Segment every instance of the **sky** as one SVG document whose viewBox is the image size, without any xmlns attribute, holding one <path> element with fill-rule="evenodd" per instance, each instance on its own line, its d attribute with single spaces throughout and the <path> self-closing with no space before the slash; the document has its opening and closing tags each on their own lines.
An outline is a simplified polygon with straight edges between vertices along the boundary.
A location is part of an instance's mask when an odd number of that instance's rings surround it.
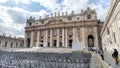
<svg viewBox="0 0 120 68">
<path fill-rule="evenodd" d="M 25 30 L 24 27 L 25 29 L 26 20 L 31 16 L 36 18 L 34 19 L 38 19 L 41 15 L 43 17 L 48 14 L 50 15 L 51 13 L 58 12 L 66 12 L 71 13 L 69 12 L 74 11 L 76 13 L 81 13 L 79 12 L 83 9 L 84 10 L 88 7 L 92 8 L 90 9 L 94 9 L 96 10 L 98 19 L 99 19 L 104 22 L 109 8 L 110 6 L 110 0 L 0 0 L 0 34 L 5 33 L 8 35 L 10 35 L 20 37 L 24 37 Z"/>
</svg>

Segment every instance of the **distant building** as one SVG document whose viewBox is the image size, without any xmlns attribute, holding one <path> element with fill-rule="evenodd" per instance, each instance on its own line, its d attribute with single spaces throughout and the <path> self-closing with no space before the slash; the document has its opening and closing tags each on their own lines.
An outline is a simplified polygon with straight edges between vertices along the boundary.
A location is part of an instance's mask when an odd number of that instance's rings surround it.
<svg viewBox="0 0 120 68">
<path fill-rule="evenodd" d="M 96 11 L 91 9 L 89 7 L 85 10 L 82 10 L 81 13 L 77 14 L 75 14 L 73 10 L 70 15 L 66 12 L 62 12 L 62 14 L 59 13 L 51 14 L 51 16 L 47 15 L 46 14 L 45 18 L 41 18 L 41 16 L 39 19 L 35 20 L 35 18 L 31 17 L 28 19 L 27 20 L 25 30 L 25 42 L 24 40 L 25 44 L 24 43 L 25 47 L 33 47 L 37 46 L 44 47 L 70 47 L 71 49 L 72 45 L 72 42 L 82 42 L 83 47 L 88 49 L 94 47 L 99 48 L 99 46 L 100 42 L 98 41 L 100 37 L 100 31 L 103 23 L 98 20 L 97 19 L 97 15 Z"/>
<path fill-rule="evenodd" d="M 115 48 L 120 51 L 120 0 L 111 0 L 111 4 L 110 2 L 111 5 L 110 8 L 108 12 L 108 15 L 107 16 L 104 24 L 101 32 L 102 40 L 103 50 L 106 51 L 110 52 Z"/>
<path fill-rule="evenodd" d="M 24 39 L 22 38 L 11 37 L 10 35 L 8 36 L 5 35 L 7 34 L 2 34 L 4 35 L 0 35 L 0 48 L 17 48 L 24 47 Z"/>
</svg>

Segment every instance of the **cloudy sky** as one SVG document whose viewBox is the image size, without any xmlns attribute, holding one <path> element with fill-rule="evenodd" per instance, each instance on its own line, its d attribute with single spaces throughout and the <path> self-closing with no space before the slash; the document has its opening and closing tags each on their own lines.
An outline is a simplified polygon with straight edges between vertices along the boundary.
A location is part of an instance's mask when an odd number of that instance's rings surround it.
<svg viewBox="0 0 120 68">
<path fill-rule="evenodd" d="M 91 8 L 96 10 L 98 17 L 98 19 L 102 20 L 103 21 L 104 21 L 107 14 L 107 12 L 110 6 L 110 0 L 0 0 L 0 33 L 12 34 L 10 35 L 15 36 L 22 36 L 23 38 L 24 34 L 24 30 L 26 19 L 30 17 L 28 16 L 32 16 L 36 18 L 36 20 L 40 16 L 44 17 L 44 15 L 49 14 L 56 12 L 71 12 L 73 9 L 75 12 L 76 13 L 80 13 L 81 9 L 86 9 L 87 6 L 91 7 Z"/>
</svg>

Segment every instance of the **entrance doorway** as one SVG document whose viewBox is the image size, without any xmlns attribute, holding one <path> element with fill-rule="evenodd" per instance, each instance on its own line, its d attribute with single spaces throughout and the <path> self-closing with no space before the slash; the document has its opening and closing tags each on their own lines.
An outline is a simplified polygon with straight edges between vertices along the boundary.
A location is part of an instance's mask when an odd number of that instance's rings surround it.
<svg viewBox="0 0 120 68">
<path fill-rule="evenodd" d="M 50 47 L 50 42 L 48 42 L 48 47 Z"/>
<path fill-rule="evenodd" d="M 94 46 L 94 39 L 92 35 L 89 35 L 88 38 L 88 48 L 91 50 Z"/>
<path fill-rule="evenodd" d="M 60 42 L 60 47 L 62 47 L 62 42 Z"/>
<path fill-rule="evenodd" d="M 40 47 L 43 47 L 43 44 L 40 44 Z"/>
<path fill-rule="evenodd" d="M 72 44 L 73 40 L 71 38 L 69 41 L 69 47 L 72 48 Z"/>
<path fill-rule="evenodd" d="M 29 49 L 30 45 L 30 38 L 27 38 L 27 46 Z"/>
<path fill-rule="evenodd" d="M 53 46 L 56 47 L 57 41 L 55 39 L 53 42 Z"/>
</svg>

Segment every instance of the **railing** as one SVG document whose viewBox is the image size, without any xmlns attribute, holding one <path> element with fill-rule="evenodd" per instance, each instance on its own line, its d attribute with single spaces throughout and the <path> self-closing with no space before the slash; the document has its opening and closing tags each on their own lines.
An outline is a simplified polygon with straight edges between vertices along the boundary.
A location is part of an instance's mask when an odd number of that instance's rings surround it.
<svg viewBox="0 0 120 68">
<path fill-rule="evenodd" d="M 95 58 L 96 68 L 114 68 L 111 66 L 103 60 L 102 59 L 99 54 L 98 54 L 94 52 L 92 52 L 92 56 Z"/>
</svg>

